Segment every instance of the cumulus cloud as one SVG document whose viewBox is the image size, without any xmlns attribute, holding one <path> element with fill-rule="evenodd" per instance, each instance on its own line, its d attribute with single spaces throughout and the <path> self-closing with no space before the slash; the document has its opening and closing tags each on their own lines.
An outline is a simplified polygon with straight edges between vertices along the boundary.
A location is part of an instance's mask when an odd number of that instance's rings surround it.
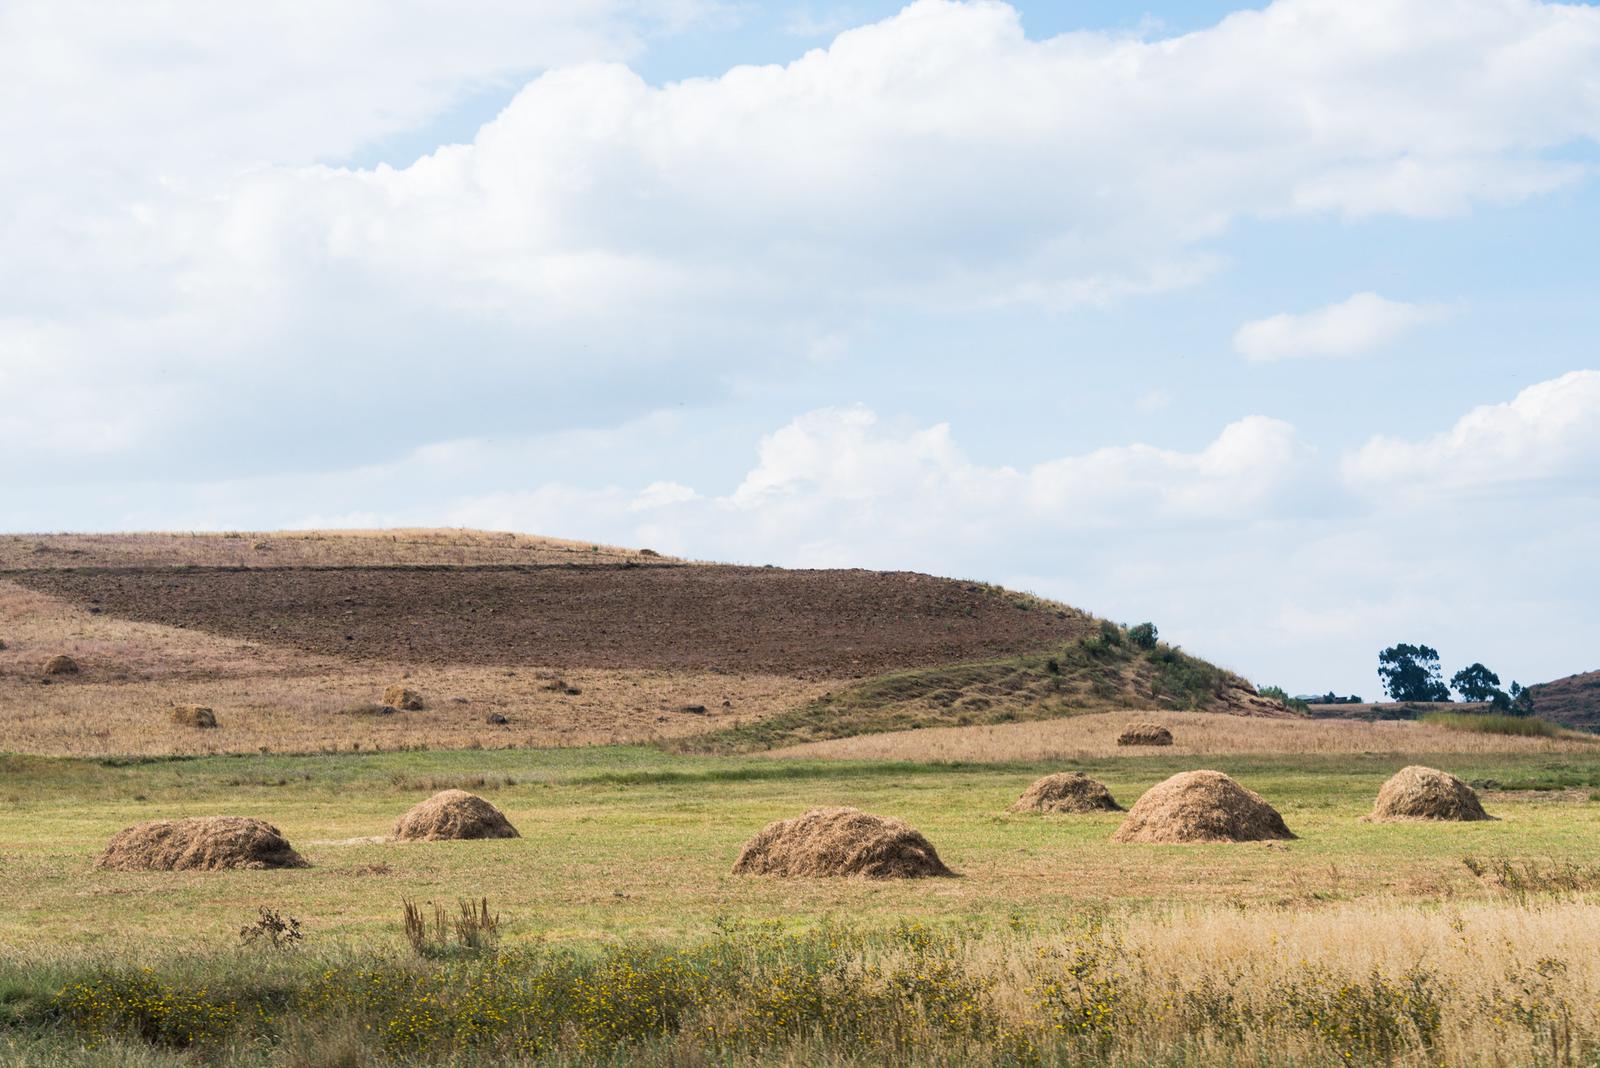
<svg viewBox="0 0 1600 1068">
<path fill-rule="evenodd" d="M 1323 357 L 1347 357 L 1360 355 L 1389 344 L 1417 326 L 1442 318 L 1442 308 L 1390 300 L 1372 292 L 1362 292 L 1336 303 L 1302 314 L 1283 313 L 1243 324 L 1233 336 L 1234 349 L 1252 361 L 1262 362 Z"/>
<path fill-rule="evenodd" d="M 131 14 L 73 18 L 73 5 L 11 4 L 4 135 L 23 146 L 0 183 L 14 205 L 0 277 L 0 316 L 49 343 L 34 389 L 108 393 L 157 377 L 183 403 L 127 419 L 121 455 L 129 465 L 193 464 L 230 438 L 238 455 L 263 456 L 268 439 L 325 440 L 318 452 L 390 454 L 417 441 L 407 425 L 449 434 L 524 430 L 528 390 L 559 395 L 540 418 L 614 422 L 650 410 L 668 380 L 705 393 L 735 372 L 768 377 L 891 312 L 998 315 L 1011 308 L 1099 303 L 1192 284 L 1223 265 L 1210 243 L 1239 219 L 1312 213 L 1430 215 L 1531 196 L 1587 173 L 1551 151 L 1600 133 L 1600 9 L 1516 0 L 1285 0 L 1164 40 L 1081 32 L 1031 41 L 1007 4 L 924 0 L 783 66 L 737 67 L 720 76 L 653 87 L 614 59 L 638 44 L 640 10 L 658 23 L 694 14 L 688 3 L 487 5 L 455 22 L 455 7 L 416 0 L 405 8 L 316 18 L 292 4 L 243 17 L 230 7 L 197 8 L 173 59 L 168 25 Z M 548 64 L 471 143 L 445 146 L 408 166 L 355 169 L 315 164 L 422 121 L 475 87 Z M 24 413 L 0 430 L 9 443 L 49 440 L 43 412 Z M 435 402 L 465 382 L 475 385 L 472 412 Z M 42 63 L 49 40 L 69 62 Z M 375 33 L 373 18 L 408 32 Z M 66 71 L 92 72 L 81 89 Z"/>
<path fill-rule="evenodd" d="M 1578 370 L 1524 389 L 1509 402 L 1475 407 L 1446 432 L 1418 441 L 1378 435 L 1345 460 L 1343 473 L 1351 485 L 1374 492 L 1400 486 L 1412 491 L 1480 490 L 1565 479 L 1593 494 L 1600 475 L 1600 370 Z"/>
</svg>

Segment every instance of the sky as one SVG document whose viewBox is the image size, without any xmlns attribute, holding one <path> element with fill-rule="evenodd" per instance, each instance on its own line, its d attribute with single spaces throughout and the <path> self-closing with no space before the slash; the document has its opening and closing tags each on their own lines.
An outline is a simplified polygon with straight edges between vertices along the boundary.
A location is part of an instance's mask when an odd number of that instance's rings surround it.
<svg viewBox="0 0 1600 1068">
<path fill-rule="evenodd" d="M 1376 652 L 1395 641 L 1435 645 L 1448 673 L 1475 660 L 1526 684 L 1600 667 L 1600 254 L 1600 6 L 1509 0 L 1277 0 L 1273 4 L 1081 2 L 750 3 L 709 0 L 352 0 L 348 3 L 106 5 L 86 0 L 3 0 L 0 25 L 0 531 L 462 526 L 517 530 L 739 563 L 908 569 L 1006 583 L 1126 622 L 1150 620 L 1182 647 L 1289 692 L 1377 693 Z"/>
</svg>

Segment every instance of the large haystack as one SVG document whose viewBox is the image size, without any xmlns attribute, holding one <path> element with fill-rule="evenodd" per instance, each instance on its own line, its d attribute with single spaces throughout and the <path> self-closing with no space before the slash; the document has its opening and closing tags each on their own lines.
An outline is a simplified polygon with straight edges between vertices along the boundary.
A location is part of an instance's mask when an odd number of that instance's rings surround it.
<svg viewBox="0 0 1600 1068">
<path fill-rule="evenodd" d="M 1128 725 L 1117 738 L 1117 745 L 1122 746 L 1169 746 L 1173 744 L 1173 737 L 1169 729 L 1162 725 L 1151 723 L 1134 723 Z"/>
<path fill-rule="evenodd" d="M 308 867 L 307 862 L 292 848 L 275 826 L 258 819 L 235 817 L 208 817 L 141 823 L 114 835 L 97 864 L 102 868 L 125 871 L 151 871 L 292 868 Z"/>
<path fill-rule="evenodd" d="M 393 684 L 385 689 L 383 696 L 382 704 L 401 710 L 412 711 L 417 711 L 425 709 L 425 702 L 419 693 L 401 684 Z"/>
<path fill-rule="evenodd" d="M 50 658 L 43 667 L 43 674 L 47 676 L 55 676 L 71 674 L 77 674 L 80 670 L 78 663 L 70 656 L 63 654 L 58 654 Z"/>
<path fill-rule="evenodd" d="M 1236 842 L 1294 838 L 1279 813 L 1260 796 L 1218 771 L 1202 770 L 1177 774 L 1148 790 L 1135 804 L 1120 828 L 1114 833 L 1112 841 L 1168 843 Z"/>
<path fill-rule="evenodd" d="M 745 844 L 732 870 L 736 874 L 758 874 L 791 877 L 857 877 L 873 879 L 912 878 L 955 875 L 939 857 L 934 847 L 922 834 L 899 819 L 877 816 L 852 808 L 824 808 L 811 810 L 798 817 L 773 822 Z"/>
<path fill-rule="evenodd" d="M 188 727 L 205 729 L 216 728 L 218 724 L 213 710 L 209 707 L 196 705 L 177 705 L 172 708 L 171 718 L 175 724 Z"/>
<path fill-rule="evenodd" d="M 1387 780 L 1381 788 L 1373 811 L 1366 819 L 1377 822 L 1416 820 L 1461 821 L 1480 821 L 1494 819 L 1484 811 L 1475 791 L 1460 779 L 1443 771 L 1422 766 L 1408 766 Z"/>
<path fill-rule="evenodd" d="M 1106 787 L 1101 783 L 1078 772 L 1068 772 L 1048 775 L 1034 782 L 1009 809 L 1013 812 L 1059 813 L 1084 813 L 1102 811 L 1122 811 Z"/>
<path fill-rule="evenodd" d="M 396 821 L 392 834 L 394 840 L 438 840 L 516 838 L 521 836 L 500 810 L 479 796 L 457 789 L 449 789 L 438 793 L 413 807 Z"/>
</svg>

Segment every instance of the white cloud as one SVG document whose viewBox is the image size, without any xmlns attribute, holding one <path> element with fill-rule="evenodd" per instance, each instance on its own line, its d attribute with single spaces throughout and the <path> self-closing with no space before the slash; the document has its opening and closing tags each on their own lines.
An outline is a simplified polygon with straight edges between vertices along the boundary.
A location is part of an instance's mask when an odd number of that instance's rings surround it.
<svg viewBox="0 0 1600 1068">
<path fill-rule="evenodd" d="M 445 434 L 520 431 L 527 413 L 507 398 L 559 385 L 593 425 L 650 410 L 652 376 L 704 390 L 734 369 L 769 377 L 896 312 L 996 314 L 1020 304 L 1063 308 L 1193 284 L 1223 264 L 1210 242 L 1240 218 L 1312 213 L 1430 215 L 1520 198 L 1581 178 L 1584 171 L 1548 152 L 1600 134 L 1600 9 L 1516 0 L 1284 0 L 1185 36 L 1153 40 L 1086 32 L 1030 41 L 1008 5 L 925 0 L 794 61 L 653 87 L 614 62 L 575 62 L 533 79 L 470 144 L 444 147 L 405 169 L 311 166 L 425 121 L 470 91 L 549 63 L 626 56 L 649 26 L 694 13 L 687 3 L 502 4 L 471 9 L 416 0 L 401 9 L 182 7 L 170 21 L 41 2 L 8 5 L 0 38 L 0 135 L 17 147 L 0 170 L 0 193 L 18 207 L 1 227 L 0 312 L 46 343 L 29 388 L 111 408 L 131 384 L 157 381 L 178 403 L 129 410 L 116 438 L 129 465 L 188 464 L 228 442 L 257 457 L 271 440 L 334 435 L 323 455 L 379 439 L 392 450 L 443 418 Z M 50 413 L 27 409 L 0 428 L 0 447 L 48 442 Z M 471 382 L 472 411 L 437 401 Z"/>
<path fill-rule="evenodd" d="M 1443 317 L 1443 308 L 1390 300 L 1372 292 L 1362 292 L 1336 303 L 1302 314 L 1283 313 L 1243 324 L 1233 336 L 1234 349 L 1252 361 L 1262 362 L 1323 357 L 1347 357 L 1360 355 L 1389 344 L 1416 327 Z"/>
<path fill-rule="evenodd" d="M 1352 486 L 1373 492 L 1399 486 L 1411 492 L 1492 489 L 1549 480 L 1569 480 L 1593 497 L 1600 482 L 1600 370 L 1578 370 L 1524 389 L 1508 403 L 1481 406 L 1467 413 L 1448 431 L 1417 442 L 1389 436 L 1375 437 L 1344 461 L 1344 476 Z"/>
</svg>

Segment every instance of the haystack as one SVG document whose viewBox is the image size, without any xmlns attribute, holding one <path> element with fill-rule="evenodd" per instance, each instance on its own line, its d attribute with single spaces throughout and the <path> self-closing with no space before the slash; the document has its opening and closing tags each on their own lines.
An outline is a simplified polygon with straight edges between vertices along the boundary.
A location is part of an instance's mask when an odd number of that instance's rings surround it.
<svg viewBox="0 0 1600 1068">
<path fill-rule="evenodd" d="M 1377 822 L 1416 820 L 1459 821 L 1481 821 L 1495 819 L 1485 812 L 1474 789 L 1455 776 L 1439 770 L 1422 766 L 1408 766 L 1387 780 L 1381 788 L 1373 811 L 1366 819 Z"/>
<path fill-rule="evenodd" d="M 1234 842 L 1294 839 L 1279 813 L 1260 796 L 1218 771 L 1202 770 L 1177 774 L 1148 790 L 1135 804 L 1120 828 L 1112 835 L 1112 841 L 1168 843 Z"/>
<path fill-rule="evenodd" d="M 114 836 L 96 865 L 102 868 L 125 871 L 150 871 L 294 868 L 308 867 L 308 863 L 292 848 L 276 827 L 259 819 L 235 817 L 208 817 L 146 822 L 125 829 Z"/>
<path fill-rule="evenodd" d="M 416 711 L 423 710 L 425 706 L 422 696 L 418 692 L 400 684 L 389 685 L 383 695 L 382 704 L 398 709 L 409 711 Z"/>
<path fill-rule="evenodd" d="M 745 844 L 732 870 L 734 874 L 758 874 L 791 877 L 858 877 L 872 879 L 911 878 L 955 875 L 941 860 L 932 844 L 918 831 L 898 819 L 873 815 L 853 808 L 815 808 L 798 817 L 771 823 Z"/>
<path fill-rule="evenodd" d="M 1083 813 L 1101 811 L 1122 811 L 1106 787 L 1101 783 L 1078 772 L 1050 774 L 1034 782 L 1009 809 L 1013 812 L 1063 813 Z"/>
<path fill-rule="evenodd" d="M 208 707 L 196 705 L 176 705 L 172 710 L 171 717 L 173 722 L 181 726 L 206 729 L 218 727 L 217 720 L 213 710 Z"/>
<path fill-rule="evenodd" d="M 1169 729 L 1159 724 L 1147 723 L 1134 723 L 1128 725 L 1117 738 L 1117 745 L 1122 746 L 1169 746 L 1173 744 L 1173 737 Z"/>
<path fill-rule="evenodd" d="M 70 655 L 58 654 L 50 658 L 44 665 L 43 674 L 49 676 L 76 674 L 81 670 L 78 664 Z"/>
<path fill-rule="evenodd" d="M 516 838 L 521 836 L 500 810 L 479 796 L 457 789 L 449 789 L 438 793 L 413 807 L 396 821 L 392 834 L 394 840 L 447 840 Z"/>
</svg>

